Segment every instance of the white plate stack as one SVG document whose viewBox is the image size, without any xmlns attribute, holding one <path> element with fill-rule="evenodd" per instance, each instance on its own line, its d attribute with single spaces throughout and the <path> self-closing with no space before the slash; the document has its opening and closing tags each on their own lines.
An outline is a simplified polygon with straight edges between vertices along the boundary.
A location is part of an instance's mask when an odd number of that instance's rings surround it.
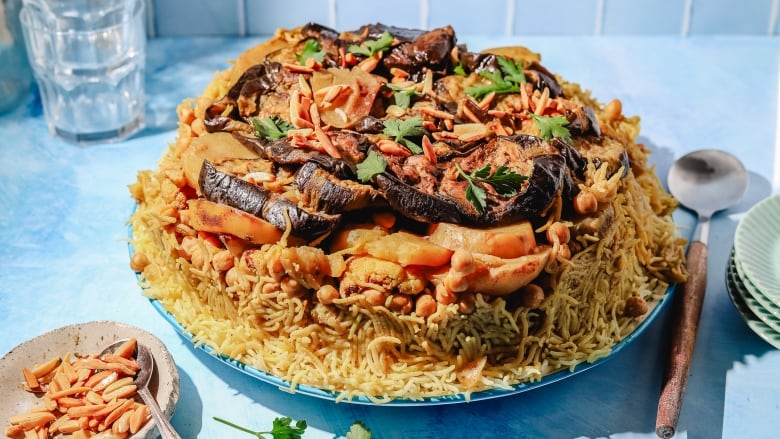
<svg viewBox="0 0 780 439">
<path fill-rule="evenodd" d="M 734 247 L 728 262 L 726 272 L 726 282 L 731 301 L 751 329 L 762 338 L 780 350 L 780 194 L 765 199 L 750 209 L 738 225 L 735 236 Z"/>
</svg>

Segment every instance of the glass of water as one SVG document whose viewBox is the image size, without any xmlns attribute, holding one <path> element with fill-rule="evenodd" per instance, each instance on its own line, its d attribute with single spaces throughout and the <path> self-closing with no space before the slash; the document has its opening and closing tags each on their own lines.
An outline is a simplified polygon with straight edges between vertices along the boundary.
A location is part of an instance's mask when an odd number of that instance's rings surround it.
<svg viewBox="0 0 780 439">
<path fill-rule="evenodd" d="M 145 0 L 24 0 L 20 16 L 28 55 L 40 91 L 45 117 L 51 134 L 73 143 L 82 144 L 106 143 L 127 138 L 142 128 L 144 116 L 145 18 Z"/>
</svg>

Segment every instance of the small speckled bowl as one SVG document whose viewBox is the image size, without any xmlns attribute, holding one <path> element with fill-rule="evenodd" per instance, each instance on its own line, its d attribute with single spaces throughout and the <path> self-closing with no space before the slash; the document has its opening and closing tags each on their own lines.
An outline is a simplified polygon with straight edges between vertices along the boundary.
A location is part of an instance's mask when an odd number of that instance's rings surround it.
<svg viewBox="0 0 780 439">
<path fill-rule="evenodd" d="M 172 416 L 179 397 L 179 375 L 171 355 L 165 346 L 156 336 L 139 328 L 122 323 L 111 321 L 95 321 L 61 327 L 33 338 L 17 346 L 0 358 L 0 433 L 6 430 L 10 417 L 24 412 L 40 404 L 40 399 L 34 394 L 24 390 L 22 368 L 28 368 L 69 352 L 83 355 L 98 354 L 107 346 L 118 340 L 135 337 L 139 342 L 149 348 L 155 360 L 155 369 L 149 385 L 150 392 L 154 395 L 163 411 L 168 417 Z M 159 436 L 156 426 L 153 421 L 149 421 L 132 439 L 152 439 Z"/>
</svg>

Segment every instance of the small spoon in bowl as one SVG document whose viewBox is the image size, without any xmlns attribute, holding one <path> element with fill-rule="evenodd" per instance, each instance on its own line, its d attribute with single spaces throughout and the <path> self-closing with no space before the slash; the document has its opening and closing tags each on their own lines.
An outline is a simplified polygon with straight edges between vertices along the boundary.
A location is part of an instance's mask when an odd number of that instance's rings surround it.
<svg viewBox="0 0 780 439">
<path fill-rule="evenodd" d="M 154 420 L 163 439 L 181 439 L 161 409 L 157 401 L 148 389 L 148 385 L 154 370 L 154 359 L 148 348 L 137 341 L 134 356 L 136 362 L 140 368 L 133 380 L 137 388 L 137 392 L 149 409 Z M 119 340 L 105 348 L 102 352 L 102 354 L 114 353 L 118 348 L 128 341 L 127 339 Z"/>
<path fill-rule="evenodd" d="M 683 206 L 695 212 L 698 218 L 696 227 L 687 252 L 687 263 L 688 279 L 681 287 L 680 307 L 673 331 L 666 373 L 660 395 L 656 424 L 656 432 L 659 437 L 667 439 L 674 435 L 685 389 L 707 282 L 708 239 L 710 219 L 715 213 L 736 205 L 742 198 L 747 190 L 748 174 L 742 163 L 734 156 L 723 151 L 709 149 L 691 152 L 678 159 L 670 168 L 668 182 L 670 191 Z"/>
</svg>

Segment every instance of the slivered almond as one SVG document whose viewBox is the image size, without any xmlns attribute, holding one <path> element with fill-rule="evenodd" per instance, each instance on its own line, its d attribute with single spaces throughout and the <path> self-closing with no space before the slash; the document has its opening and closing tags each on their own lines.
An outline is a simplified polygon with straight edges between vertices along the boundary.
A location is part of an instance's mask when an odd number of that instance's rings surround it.
<svg viewBox="0 0 780 439">
<path fill-rule="evenodd" d="M 87 380 L 84 384 L 85 387 L 89 387 L 98 392 L 102 390 L 107 386 L 112 383 L 118 379 L 118 372 L 111 370 L 104 370 L 95 374 Z"/>
<path fill-rule="evenodd" d="M 392 140 L 386 139 L 380 139 L 376 144 L 377 148 L 383 153 L 396 156 L 407 157 L 411 156 L 412 154 L 407 148 L 400 144 Z"/>
<path fill-rule="evenodd" d="M 484 124 L 478 123 L 467 123 L 465 124 L 456 124 L 453 129 L 453 133 L 458 136 L 459 140 L 466 142 L 478 140 L 485 137 L 489 134 L 489 130 Z"/>
<path fill-rule="evenodd" d="M 134 352 L 135 352 L 137 344 L 137 340 L 135 338 L 131 338 L 126 341 L 118 348 L 112 354 L 123 358 L 128 359 L 132 358 Z"/>
<path fill-rule="evenodd" d="M 38 379 L 32 371 L 25 367 L 22 370 L 25 380 L 25 384 L 32 390 L 39 389 L 40 385 Z"/>
<path fill-rule="evenodd" d="M 424 156 L 433 164 L 437 164 L 437 157 L 433 148 L 433 146 L 428 136 L 424 135 L 422 138 L 422 147 Z"/>
<path fill-rule="evenodd" d="M 73 387 L 49 394 L 49 397 L 54 400 L 58 399 L 62 397 L 76 395 L 81 393 L 85 393 L 91 389 L 88 387 L 78 386 L 80 387 Z"/>
<path fill-rule="evenodd" d="M 106 404 L 99 404 L 95 405 L 89 404 L 91 405 L 86 405 L 68 408 L 67 412 L 71 418 L 76 418 L 90 416 L 94 416 L 106 407 Z"/>
<path fill-rule="evenodd" d="M 373 71 L 377 67 L 379 63 L 379 59 L 377 55 L 370 57 L 366 58 L 359 63 L 357 67 L 364 71 L 369 73 Z"/>
<path fill-rule="evenodd" d="M 104 421 L 105 425 L 110 425 L 120 418 L 123 414 L 129 410 L 131 410 L 134 405 L 134 399 L 126 399 L 116 408 L 110 413 L 106 417 Z"/>
<path fill-rule="evenodd" d="M 67 434 L 75 432 L 81 429 L 81 425 L 77 419 L 68 419 L 63 422 L 58 426 L 58 430 L 63 433 Z"/>
<path fill-rule="evenodd" d="M 109 401 L 122 398 L 126 398 L 135 394 L 137 390 L 137 385 L 131 384 L 117 389 L 109 393 L 104 392 L 103 397 L 104 401 Z"/>
<path fill-rule="evenodd" d="M 40 427 L 55 420 L 56 418 L 53 414 L 47 411 L 29 411 L 22 414 L 10 417 L 9 419 L 9 423 L 19 425 L 25 430 L 29 430 Z"/>
<path fill-rule="evenodd" d="M 61 359 L 60 357 L 55 357 L 48 361 L 39 365 L 37 365 L 32 369 L 32 373 L 39 379 L 53 371 L 60 363 Z"/>
<path fill-rule="evenodd" d="M 298 78 L 300 93 L 303 97 L 304 96 L 311 98 L 313 96 L 311 87 L 308 81 L 305 76 L 301 75 Z"/>
<path fill-rule="evenodd" d="M 143 426 L 148 419 L 150 414 L 148 409 L 145 405 L 137 403 L 130 418 L 130 430 L 131 434 L 137 433 Z"/>
<path fill-rule="evenodd" d="M 109 385 L 104 389 L 103 394 L 112 392 L 118 389 L 127 385 L 132 384 L 134 378 L 130 377 L 124 377 L 117 380 Z"/>
<path fill-rule="evenodd" d="M 489 92 L 478 104 L 478 105 L 483 111 L 487 111 L 492 103 L 497 93 L 493 92 Z"/>
<path fill-rule="evenodd" d="M 127 367 L 131 370 L 137 371 L 141 368 L 138 365 L 135 360 L 122 357 L 116 355 L 110 354 L 104 356 L 102 360 L 109 363 L 113 363 L 120 364 Z"/>
<path fill-rule="evenodd" d="M 282 63 L 283 68 L 291 72 L 296 73 L 313 73 L 315 69 L 313 65 L 311 66 L 303 66 L 293 63 L 288 63 L 284 62 L 286 63 Z"/>
<path fill-rule="evenodd" d="M 310 113 L 314 127 L 314 132 L 316 137 L 328 155 L 335 158 L 341 158 L 341 154 L 332 142 L 329 136 L 322 129 L 320 115 L 316 103 L 312 103 L 310 107 Z"/>
<path fill-rule="evenodd" d="M 432 108 L 426 107 L 419 107 L 419 111 L 425 114 L 441 119 L 450 120 L 454 119 L 454 115 L 450 113 Z"/>
</svg>

